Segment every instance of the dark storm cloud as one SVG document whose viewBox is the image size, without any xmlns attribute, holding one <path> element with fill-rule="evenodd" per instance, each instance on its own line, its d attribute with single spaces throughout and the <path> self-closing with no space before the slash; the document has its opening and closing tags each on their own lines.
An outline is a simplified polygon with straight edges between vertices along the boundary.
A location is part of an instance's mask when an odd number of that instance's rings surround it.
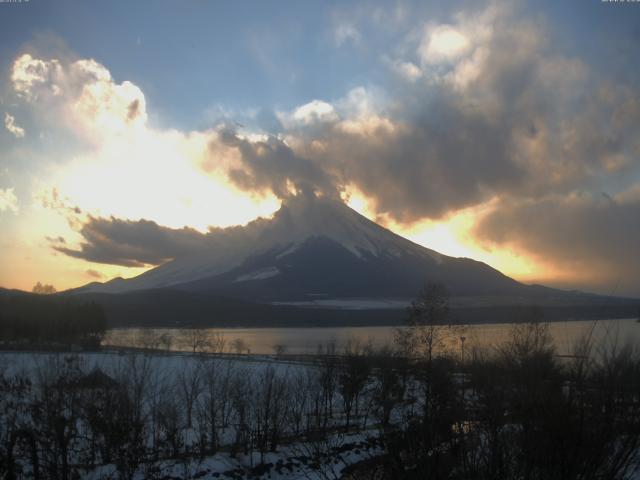
<svg viewBox="0 0 640 480">
<path fill-rule="evenodd" d="M 640 197 L 640 187 L 615 197 L 601 195 L 577 194 L 564 196 L 556 195 L 541 199 L 521 202 L 503 202 L 499 207 L 480 222 L 475 232 L 479 240 L 500 246 L 514 246 L 518 249 L 527 251 L 546 261 L 565 268 L 569 273 L 586 272 L 590 275 L 597 271 L 597 286 L 604 291 L 620 286 L 616 294 L 640 295 Z M 585 279 L 593 284 L 594 279 Z"/>
<path fill-rule="evenodd" d="M 335 181 L 329 173 L 310 161 L 298 155 L 280 139 L 274 136 L 270 136 L 265 140 L 251 141 L 238 135 L 234 128 L 226 127 L 219 130 L 219 140 L 228 147 L 235 147 L 240 154 L 241 168 L 232 168 L 227 174 L 230 180 L 239 187 L 246 190 L 263 190 L 268 189 L 281 199 L 292 195 L 291 186 L 297 191 L 312 192 L 321 192 L 327 195 L 335 195 L 336 190 Z"/>
<path fill-rule="evenodd" d="M 322 138 L 325 148 L 319 153 L 307 153 L 318 163 L 334 170 L 343 183 L 353 183 L 375 202 L 378 213 L 386 213 L 402 222 L 440 217 L 452 211 L 477 204 L 500 195 L 536 196 L 578 188 L 595 176 L 632 167 L 634 151 L 636 155 L 640 121 L 637 97 L 630 91 L 602 86 L 589 96 L 585 89 L 565 97 L 567 86 L 549 73 L 553 65 L 532 58 L 533 66 L 504 65 L 497 59 L 485 67 L 493 73 L 472 93 L 458 95 L 446 85 L 431 87 L 428 94 L 418 91 L 395 107 L 390 119 L 399 127 L 391 131 L 379 130 L 374 137 L 345 133 L 335 126 L 329 127 Z"/>
<path fill-rule="evenodd" d="M 203 252 L 212 253 L 235 250 L 244 245 L 255 245 L 255 240 L 269 224 L 269 220 L 259 218 L 244 226 L 237 226 L 225 228 L 210 227 L 206 234 L 187 227 L 176 229 L 159 225 L 152 221 L 142 219 L 137 221 L 125 220 L 112 217 L 108 218 L 89 217 L 79 231 L 84 240 L 77 249 L 67 247 L 64 242 L 51 242 L 51 248 L 69 256 L 93 262 L 131 267 L 140 267 L 152 265 L 158 265 L 175 258 L 198 254 Z"/>
<path fill-rule="evenodd" d="M 144 220 L 132 221 L 113 218 L 108 219 L 90 217 L 80 230 L 84 240 L 79 249 L 72 249 L 57 244 L 51 245 L 55 250 L 70 256 L 98 263 L 112 264 L 130 267 L 137 267 L 149 265 L 157 265 L 178 256 L 196 253 L 212 243 L 208 235 L 189 228 L 175 229 L 160 226 L 152 221 Z"/>
<path fill-rule="evenodd" d="M 506 189 L 525 180 L 525 170 L 510 160 L 508 131 L 498 127 L 480 112 L 466 111 L 457 104 L 455 99 L 446 94 L 429 102 L 426 108 L 408 121 L 403 119 L 398 130 L 387 131 L 382 127 L 378 130 L 374 141 L 368 136 L 340 131 L 339 125 L 328 133 L 325 139 L 326 148 L 320 155 L 320 162 L 335 169 L 345 184 L 353 183 L 375 202 L 378 213 L 385 213 L 402 222 L 409 222 L 423 218 L 437 218 L 451 211 L 484 201 L 494 192 Z"/>
</svg>

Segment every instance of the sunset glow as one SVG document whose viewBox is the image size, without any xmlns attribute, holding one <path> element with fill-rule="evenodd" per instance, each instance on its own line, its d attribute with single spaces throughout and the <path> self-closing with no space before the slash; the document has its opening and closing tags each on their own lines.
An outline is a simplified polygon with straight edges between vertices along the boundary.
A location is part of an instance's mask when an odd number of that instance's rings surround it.
<svg viewBox="0 0 640 480">
<path fill-rule="evenodd" d="M 268 16 L 278 28 L 260 29 L 257 17 L 248 19 L 230 53 L 220 47 L 237 12 L 227 5 L 219 15 L 211 4 L 198 16 L 216 18 L 218 32 L 188 10 L 171 13 L 191 24 L 199 45 L 186 57 L 171 50 L 154 29 L 127 30 L 112 48 L 107 40 L 114 13 L 106 5 L 86 17 L 106 18 L 92 38 L 65 20 L 67 9 L 28 3 L 0 6 L 3 21 L 27 26 L 18 33 L 2 28 L 3 45 L 0 114 L 5 123 L 0 136 L 0 286 L 29 290 L 38 280 L 65 289 L 118 276 L 132 277 L 152 267 L 109 263 L 107 252 L 99 262 L 66 254 L 91 241 L 83 229 L 91 219 L 151 222 L 161 228 L 207 232 L 210 228 L 243 225 L 256 218 L 273 216 L 285 198 L 309 189 L 319 194 L 339 197 L 358 212 L 414 242 L 447 255 L 477 259 L 519 280 L 603 291 L 618 283 L 621 292 L 638 294 L 637 229 L 628 221 L 639 214 L 640 116 L 637 67 L 625 67 L 616 84 L 610 81 L 608 57 L 563 42 L 563 28 L 583 36 L 582 22 L 552 3 L 541 9 L 509 2 L 461 3 L 447 9 L 408 3 L 394 9 L 382 2 L 374 8 L 313 6 L 312 11 Z M 603 19 L 602 30 L 628 24 L 619 10 L 598 5 L 581 5 L 584 16 Z M 605 52 L 614 45 L 606 42 L 599 47 Z M 148 13 L 135 7 L 133 17 Z"/>
</svg>

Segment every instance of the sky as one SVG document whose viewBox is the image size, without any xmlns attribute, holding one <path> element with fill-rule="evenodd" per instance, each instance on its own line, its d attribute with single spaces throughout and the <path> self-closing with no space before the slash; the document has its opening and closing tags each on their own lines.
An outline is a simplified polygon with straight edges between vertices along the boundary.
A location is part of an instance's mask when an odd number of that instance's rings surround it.
<svg viewBox="0 0 640 480">
<path fill-rule="evenodd" d="M 39 281 L 61 290 L 118 276 L 131 277 L 188 251 L 203 233 L 272 215 L 288 197 L 307 191 L 340 199 L 375 221 L 416 242 L 446 254 L 478 259 L 523 282 L 611 294 L 640 295 L 640 2 L 575 1 L 280 1 L 275 2 L 26 0 L 0 3 L 0 286 L 29 290 Z"/>
</svg>

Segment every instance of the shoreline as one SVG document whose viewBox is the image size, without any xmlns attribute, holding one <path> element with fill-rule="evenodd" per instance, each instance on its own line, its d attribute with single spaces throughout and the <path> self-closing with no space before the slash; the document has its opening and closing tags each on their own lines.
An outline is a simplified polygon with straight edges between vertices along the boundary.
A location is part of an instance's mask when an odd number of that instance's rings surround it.
<svg viewBox="0 0 640 480">
<path fill-rule="evenodd" d="M 226 324 L 196 324 L 190 323 L 169 325 L 165 324 L 151 324 L 107 327 L 107 331 L 116 331 L 138 329 L 174 330 L 205 329 L 243 330 L 252 329 L 280 329 L 284 330 L 305 329 L 359 328 L 392 327 L 407 327 L 404 319 L 390 322 L 334 322 L 328 321 L 323 324 L 317 323 L 294 325 L 287 323 L 272 322 L 268 323 Z M 625 321 L 638 320 L 635 316 L 629 315 L 613 316 L 579 317 L 540 319 L 539 323 L 587 322 L 610 321 Z M 499 318 L 494 320 L 469 322 L 457 321 L 437 323 L 436 326 L 471 326 L 517 324 L 530 323 L 528 319 L 512 320 L 505 318 Z"/>
</svg>

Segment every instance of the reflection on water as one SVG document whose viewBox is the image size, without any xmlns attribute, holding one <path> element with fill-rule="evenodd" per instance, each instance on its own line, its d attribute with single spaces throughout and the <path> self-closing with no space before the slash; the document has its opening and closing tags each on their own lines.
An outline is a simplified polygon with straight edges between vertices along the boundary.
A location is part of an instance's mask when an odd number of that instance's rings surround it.
<svg viewBox="0 0 640 480">
<path fill-rule="evenodd" d="M 319 344 L 335 341 L 339 349 L 350 339 L 355 339 L 361 342 L 370 342 L 376 347 L 393 344 L 396 327 L 373 326 L 369 327 L 288 328 L 219 328 L 203 329 L 208 338 L 224 339 L 225 351 L 231 352 L 243 345 L 243 350 L 255 354 L 271 354 L 277 351 L 295 354 L 303 354 L 316 353 Z M 559 354 L 569 354 L 576 341 L 590 332 L 595 340 L 611 342 L 640 344 L 640 324 L 634 319 L 617 320 L 555 322 L 550 324 L 550 330 Z M 157 348 L 164 348 L 168 346 L 173 350 L 190 350 L 193 339 L 189 340 L 185 331 L 177 329 L 142 329 L 128 328 L 110 330 L 103 341 L 103 346 L 146 347 L 155 339 Z M 448 340 L 448 348 L 453 351 L 461 347 L 461 336 L 465 336 L 464 345 L 466 352 L 477 346 L 492 348 L 498 345 L 509 337 L 513 324 L 485 324 L 464 326 L 464 331 L 455 331 Z"/>
</svg>

